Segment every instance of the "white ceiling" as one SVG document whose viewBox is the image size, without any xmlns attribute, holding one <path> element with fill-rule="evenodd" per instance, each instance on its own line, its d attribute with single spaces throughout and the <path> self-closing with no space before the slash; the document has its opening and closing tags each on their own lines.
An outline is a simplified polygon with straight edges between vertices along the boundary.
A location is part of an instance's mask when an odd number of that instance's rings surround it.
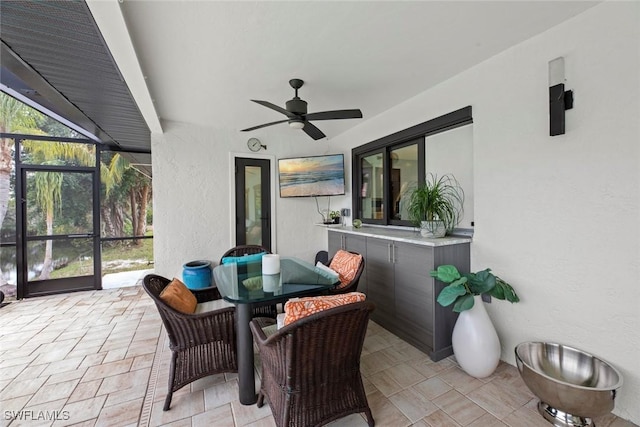
<svg viewBox="0 0 640 427">
<path fill-rule="evenodd" d="M 286 118 L 281 114 L 254 103 L 249 99 L 266 100 L 281 106 L 294 95 L 287 80 L 300 77 L 306 82 L 298 95 L 309 103 L 309 112 L 341 109 L 360 108 L 366 120 L 495 55 L 584 11 L 599 2 L 563 1 L 485 1 L 341 2 L 325 1 L 305 2 L 135 1 L 123 0 L 120 8 L 158 116 L 163 120 L 178 121 L 219 128 L 240 129 Z M 348 120 L 314 123 L 330 138 L 358 124 L 361 120 Z M 263 132 L 282 132 L 286 123 L 259 130 Z M 110 30 L 97 20 L 103 33 Z"/>
</svg>

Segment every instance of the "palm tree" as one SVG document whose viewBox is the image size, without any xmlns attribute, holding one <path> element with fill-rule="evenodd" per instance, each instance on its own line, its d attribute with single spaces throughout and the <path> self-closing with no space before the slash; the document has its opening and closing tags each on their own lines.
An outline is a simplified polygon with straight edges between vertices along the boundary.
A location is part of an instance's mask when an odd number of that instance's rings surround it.
<svg viewBox="0 0 640 427">
<path fill-rule="evenodd" d="M 24 106 L 26 105 L 0 91 L 0 133 L 17 132 L 26 129 L 31 129 L 35 124 L 34 118 Z M 0 138 L 0 229 L 4 221 L 8 208 L 11 190 L 10 183 L 12 168 L 14 144 L 12 139 L 8 138 Z M 0 286 L 7 284 L 0 266 Z"/>
<path fill-rule="evenodd" d="M 36 172 L 35 178 L 36 190 L 36 197 L 37 203 L 45 213 L 46 219 L 47 235 L 53 235 L 53 229 L 54 211 L 56 207 L 60 208 L 61 200 L 63 174 L 59 172 Z M 53 268 L 52 240 L 47 240 L 45 248 L 45 257 L 42 270 L 38 280 L 44 280 L 49 279 Z"/>
<path fill-rule="evenodd" d="M 95 162 L 94 148 L 90 149 L 86 144 L 66 143 L 54 141 L 48 141 L 44 143 L 40 141 L 23 141 L 23 147 L 30 152 L 35 162 L 46 165 L 52 165 L 59 164 L 59 159 L 75 163 L 81 166 L 92 166 Z M 59 172 L 36 172 L 35 186 L 36 190 L 36 202 L 45 214 L 47 236 L 53 235 L 53 227 L 54 215 L 56 208 L 60 209 L 63 178 L 63 174 Z M 53 269 L 53 240 L 47 239 L 45 246 L 45 256 L 39 280 L 48 280 Z"/>
</svg>

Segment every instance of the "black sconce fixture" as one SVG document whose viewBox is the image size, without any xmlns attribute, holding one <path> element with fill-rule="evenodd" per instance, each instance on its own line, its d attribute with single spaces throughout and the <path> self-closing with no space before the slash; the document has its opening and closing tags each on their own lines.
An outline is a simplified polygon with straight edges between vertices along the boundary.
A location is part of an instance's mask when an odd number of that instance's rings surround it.
<svg viewBox="0 0 640 427">
<path fill-rule="evenodd" d="M 549 62 L 549 105 L 550 127 L 550 136 L 560 135 L 565 134 L 565 110 L 573 109 L 573 93 L 571 90 L 565 91 L 564 62 L 564 57 L 559 57 Z"/>
</svg>

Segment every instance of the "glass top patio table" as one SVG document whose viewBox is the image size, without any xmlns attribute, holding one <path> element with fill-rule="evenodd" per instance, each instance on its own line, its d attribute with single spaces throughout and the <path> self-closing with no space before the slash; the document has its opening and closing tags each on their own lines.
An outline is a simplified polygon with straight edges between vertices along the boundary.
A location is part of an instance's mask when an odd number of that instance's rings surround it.
<svg viewBox="0 0 640 427">
<path fill-rule="evenodd" d="M 249 324 L 252 319 L 252 306 L 274 304 L 284 302 L 288 299 L 312 294 L 318 295 L 340 283 L 334 277 L 330 277 L 321 269 L 311 264 L 293 257 L 280 257 L 280 274 L 268 275 L 262 275 L 262 261 L 244 263 L 220 265 L 214 268 L 213 273 L 216 285 L 223 298 L 236 306 L 236 323 L 239 399 L 243 405 L 251 405 L 257 401 L 255 386 L 253 344 L 253 339 Z"/>
<path fill-rule="evenodd" d="M 292 257 L 280 257 L 280 274 L 262 275 L 262 262 L 258 261 L 238 264 L 234 263 L 221 265 L 214 268 L 213 272 L 216 285 L 224 299 L 235 304 L 254 304 L 272 301 L 280 301 L 289 297 L 307 293 L 313 293 L 332 288 L 338 283 L 335 279 L 330 277 L 319 268 L 305 261 Z"/>
</svg>

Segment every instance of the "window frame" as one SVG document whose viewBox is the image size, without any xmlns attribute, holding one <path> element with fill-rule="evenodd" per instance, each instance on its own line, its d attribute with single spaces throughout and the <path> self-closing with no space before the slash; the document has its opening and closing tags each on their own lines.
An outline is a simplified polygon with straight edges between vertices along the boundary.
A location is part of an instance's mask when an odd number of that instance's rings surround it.
<svg viewBox="0 0 640 427">
<path fill-rule="evenodd" d="M 425 177 L 425 140 L 429 136 L 473 123 L 472 106 L 467 106 L 457 110 L 359 146 L 352 149 L 352 205 L 355 219 L 360 217 L 362 210 L 360 191 L 362 184 L 362 174 L 361 163 L 363 158 L 374 154 L 383 153 L 383 200 L 384 207 L 382 219 L 372 219 L 360 218 L 363 224 L 402 226 L 413 226 L 410 220 L 395 220 L 391 218 L 393 200 L 390 193 L 391 185 L 391 163 L 390 154 L 392 150 L 418 143 L 418 184 L 424 183 Z"/>
</svg>

